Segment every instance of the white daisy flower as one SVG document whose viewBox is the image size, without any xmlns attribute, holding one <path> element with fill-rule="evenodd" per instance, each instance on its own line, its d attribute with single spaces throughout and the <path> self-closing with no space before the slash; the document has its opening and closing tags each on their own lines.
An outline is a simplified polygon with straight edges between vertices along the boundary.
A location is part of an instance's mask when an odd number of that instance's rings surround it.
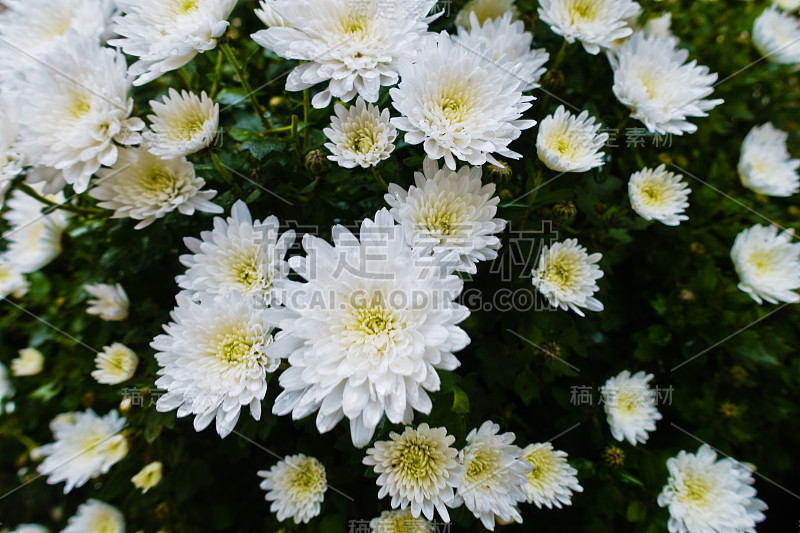
<svg viewBox="0 0 800 533">
<path fill-rule="evenodd" d="M 402 434 L 390 432 L 390 441 L 379 441 L 367 450 L 367 456 L 362 460 L 365 465 L 372 466 L 379 476 L 376 482 L 380 488 L 377 498 L 382 498 L 388 495 L 392 498 L 392 508 L 410 509 L 413 517 L 419 517 L 421 513 L 429 520 L 434 520 L 434 507 L 444 522 L 450 522 L 447 506 L 454 507 L 455 490 L 466 470 L 457 460 L 458 452 L 452 445 L 455 441 L 455 437 L 448 435 L 446 427 L 430 428 L 425 422 L 416 429 L 407 426 Z"/>
<path fill-rule="evenodd" d="M 553 114 L 545 117 L 540 124 L 536 142 L 537 152 L 540 160 L 550 169 L 561 172 L 584 172 L 604 164 L 604 154 L 600 151 L 609 138 L 608 133 L 598 133 L 601 127 L 601 123 L 595 123 L 595 117 L 589 117 L 588 111 L 583 111 L 577 116 L 567 111 L 564 106 L 560 105 Z"/>
<path fill-rule="evenodd" d="M 138 365 L 138 357 L 131 349 L 120 343 L 117 342 L 103 348 L 103 351 L 98 353 L 95 359 L 96 369 L 91 374 L 99 383 L 112 385 L 121 383 L 128 380 L 133 376 Z"/>
<path fill-rule="evenodd" d="M 93 410 L 89 409 L 84 412 L 74 412 L 61 414 L 51 422 L 50 427 L 56 440 L 37 449 L 37 455 L 47 457 L 38 467 L 39 473 L 48 477 L 47 484 L 56 484 L 65 480 L 64 494 L 69 493 L 74 488 L 83 486 L 91 478 L 107 473 L 111 467 L 127 455 L 128 447 L 126 438 L 120 432 L 126 424 L 126 419 L 113 410 L 103 417 L 98 416 Z"/>
<path fill-rule="evenodd" d="M 496 235 L 505 229 L 506 221 L 495 217 L 499 200 L 495 193 L 495 184 L 483 185 L 481 179 L 482 169 L 478 167 L 463 166 L 457 172 L 444 168 L 440 169 L 436 161 L 425 158 L 422 172 L 415 173 L 415 184 L 405 190 L 395 184 L 390 184 L 385 199 L 391 207 L 390 212 L 398 223 L 402 225 L 407 243 L 414 247 L 421 247 L 434 254 L 458 254 L 455 270 L 475 274 L 477 262 L 496 258 L 501 242 Z"/>
<path fill-rule="evenodd" d="M 697 65 L 695 60 L 687 63 L 688 51 L 676 48 L 677 42 L 673 37 L 648 36 L 641 32 L 637 32 L 608 55 L 614 74 L 613 91 L 620 102 L 632 110 L 632 117 L 643 122 L 649 131 L 657 133 L 681 135 L 685 132 L 694 133 L 698 127 L 686 120 L 690 117 L 704 117 L 712 109 L 724 101 L 720 99 L 709 100 L 705 98 L 713 92 L 712 84 L 717 80 L 717 75 L 710 73 L 707 67 Z"/>
<path fill-rule="evenodd" d="M 272 340 L 272 329 L 259 309 L 251 305 L 236 292 L 232 292 L 228 297 L 215 299 L 203 294 L 194 302 L 185 292 L 177 295 L 178 306 L 171 313 L 172 322 L 164 326 L 165 334 L 157 336 L 152 343 L 160 369 L 156 386 L 168 391 L 156 402 L 158 412 L 167 412 L 177 409 L 177 417 L 195 415 L 194 427 L 199 433 L 216 419 L 216 431 L 223 438 L 235 428 L 242 406 L 249 406 L 252 417 L 259 421 L 261 416 L 261 402 L 266 396 L 268 376 L 278 368 L 280 360 L 265 354 L 265 348 Z"/>
<path fill-rule="evenodd" d="M 334 246 L 314 236 L 306 235 L 302 245 L 308 256 L 289 258 L 290 265 L 307 283 L 283 281 L 281 300 L 288 309 L 264 311 L 285 332 L 267 352 L 279 356 L 290 355 L 290 367 L 279 376 L 283 390 L 276 400 L 273 412 L 279 415 L 291 413 L 296 420 L 318 410 L 316 424 L 320 432 L 328 432 L 345 416 L 349 419 L 352 441 L 357 448 L 367 445 L 384 412 L 391 423 L 411 423 L 414 410 L 429 414 L 432 404 L 426 391 L 437 391 L 441 385 L 436 369 L 453 370 L 461 364 L 453 354 L 469 344 L 469 338 L 458 325 L 470 312 L 456 301 L 464 283 L 447 268 L 449 258 L 423 257 L 405 243 L 402 227 L 395 224 L 390 213 L 384 208 L 361 224 L 360 240 L 342 226 L 335 226 L 332 231 Z"/>
<path fill-rule="evenodd" d="M 78 507 L 77 513 L 69 519 L 67 527 L 60 533 L 125 533 L 125 523 L 123 514 L 116 508 L 106 503 L 94 499 L 90 499 L 85 503 Z"/>
<path fill-rule="evenodd" d="M 577 479 L 577 470 L 567 462 L 567 455 L 564 451 L 555 450 L 550 442 L 531 444 L 523 449 L 523 459 L 533 466 L 533 470 L 527 474 L 528 482 L 522 486 L 528 503 L 533 503 L 539 508 L 545 506 L 549 509 L 554 507 L 561 508 L 570 505 L 573 492 L 582 492 L 583 490 Z"/>
<path fill-rule="evenodd" d="M 669 478 L 657 500 L 660 507 L 668 507 L 670 515 L 668 526 L 670 533 L 703 533 L 712 532 L 739 533 L 755 533 L 755 525 L 764 520 L 767 505 L 757 497 L 752 474 L 754 468 L 742 464 L 731 458 L 719 459 L 712 448 L 704 443 L 695 455 L 682 450 L 676 457 L 667 460 Z"/>
<path fill-rule="evenodd" d="M 513 0 L 470 0 L 458 13 L 455 20 L 455 24 L 468 30 L 472 29 L 471 21 L 473 13 L 477 19 L 478 24 L 482 25 L 490 20 L 502 18 L 506 12 L 510 13 L 515 20 L 518 15 L 518 10 Z"/>
<path fill-rule="evenodd" d="M 538 81 L 546 70 L 543 66 L 549 59 L 549 53 L 544 49 L 531 49 L 533 35 L 525 30 L 523 22 L 519 21 L 513 21 L 511 12 L 507 12 L 501 17 L 480 22 L 475 12 L 471 12 L 469 30 L 462 26 L 457 27 L 458 36 L 455 40 L 470 50 L 480 50 L 484 45 L 493 52 L 492 61 L 505 68 L 520 81 L 520 87 L 522 91 L 527 91 L 539 86 Z"/>
<path fill-rule="evenodd" d="M 800 165 L 800 160 L 792 159 L 787 148 L 787 133 L 776 128 L 770 122 L 752 128 L 743 141 L 738 166 L 738 170 L 741 181 L 744 186 L 760 194 L 779 197 L 788 197 L 800 191 L 800 177 L 797 170 Z"/>
<path fill-rule="evenodd" d="M 163 463 L 156 461 L 148 464 L 144 467 L 135 475 L 131 479 L 131 481 L 135 487 L 141 490 L 143 494 L 159 484 L 162 478 L 163 472 Z"/>
<path fill-rule="evenodd" d="M 654 169 L 645 168 L 632 174 L 628 184 L 628 192 L 633 210 L 646 220 L 657 220 L 668 226 L 675 226 L 690 218 L 684 212 L 689 205 L 688 198 L 691 191 L 680 175 L 666 170 L 665 164 L 663 164 Z"/>
<path fill-rule="evenodd" d="M 296 524 L 307 523 L 313 518 L 319 515 L 324 498 L 324 494 L 328 488 L 325 468 L 317 459 L 301 454 L 286 456 L 268 471 L 264 470 L 256 473 L 264 479 L 260 484 L 260 488 L 268 492 L 264 498 L 271 502 L 270 511 L 276 513 L 278 521 L 283 521 L 291 517 Z"/>
<path fill-rule="evenodd" d="M 32 347 L 28 347 L 18 351 L 19 356 L 11 361 L 11 368 L 13 376 L 30 376 L 39 374 L 42 370 L 44 365 L 44 355 L 38 350 Z"/>
<path fill-rule="evenodd" d="M 383 511 L 380 516 L 372 519 L 369 523 L 372 533 L 434 533 L 435 530 L 434 525 L 423 517 L 414 517 L 411 513 L 410 509 L 402 510 Z"/>
<path fill-rule="evenodd" d="M 405 141 L 411 144 L 422 144 L 428 156 L 437 160 L 443 157 L 449 169 L 456 170 L 456 158 L 477 166 L 488 162 L 499 165 L 493 154 L 516 159 L 521 155 L 507 148 L 509 144 L 520 136 L 522 130 L 532 127 L 537 122 L 519 118 L 531 105 L 532 96 L 524 96 L 520 90 L 520 80 L 492 60 L 493 50 L 483 47 L 477 51 L 468 49 L 444 32 L 428 38 L 414 61 L 405 61 L 400 65 L 401 83 L 390 91 L 393 106 L 404 116 L 391 119 L 398 129 L 405 131 Z"/>
<path fill-rule="evenodd" d="M 740 279 L 739 288 L 761 305 L 763 299 L 770 303 L 786 302 L 793 303 L 800 302 L 800 295 L 794 291 L 800 287 L 800 243 L 793 243 L 794 231 L 790 229 L 780 234 L 775 226 L 755 225 L 738 233 L 731 251 L 731 257 Z"/>
<path fill-rule="evenodd" d="M 88 314 L 100 316 L 103 320 L 110 321 L 120 321 L 124 320 L 128 317 L 129 307 L 129 300 L 125 291 L 119 283 L 115 285 L 97 283 L 84 285 L 83 289 L 95 298 L 89 300 Z"/>
<path fill-rule="evenodd" d="M 760 53 L 771 62 L 783 64 L 793 64 L 800 63 L 800 22 L 796 17 L 776 9 L 773 5 L 767 9 L 755 20 L 752 33 L 753 44 Z"/>
<path fill-rule="evenodd" d="M 532 469 L 532 465 L 523 459 L 521 449 L 513 443 L 515 435 L 510 432 L 499 434 L 499 425 L 486 421 L 478 429 L 474 429 L 467 435 L 467 446 L 459 453 L 459 458 L 466 471 L 457 492 L 457 504 L 463 503 L 481 522 L 486 529 L 493 531 L 496 517 L 505 522 L 515 521 L 523 523 L 517 505 L 527 499 L 523 488 L 528 481 L 526 476 Z"/>
<path fill-rule="evenodd" d="M 22 524 L 15 529 L 10 533 L 50 533 L 49 529 L 41 525 L 37 524 Z"/>
<path fill-rule="evenodd" d="M 532 282 L 539 292 L 546 297 L 551 305 L 566 310 L 571 309 L 580 316 L 585 316 L 581 308 L 593 311 L 602 311 L 604 307 L 602 303 L 592 296 L 599 289 L 596 280 L 604 276 L 597 263 L 603 256 L 599 253 L 588 255 L 586 248 L 578 244 L 577 239 L 569 239 L 544 247 L 539 258 L 538 265 L 532 272 Z"/>
<path fill-rule="evenodd" d="M 214 103 L 204 91 L 200 96 L 184 90 L 179 92 L 171 88 L 167 96 L 163 96 L 163 102 L 149 101 L 155 114 L 148 116 L 152 130 L 143 133 L 147 148 L 152 154 L 168 159 L 193 154 L 210 145 L 216 137 L 219 120 L 219 105 Z"/>
<path fill-rule="evenodd" d="M 127 54 L 139 58 L 130 68 L 130 74 L 137 77 L 133 85 L 143 85 L 158 78 L 165 73 L 183 67 L 197 55 L 216 48 L 216 39 L 224 34 L 229 24 L 227 19 L 236 4 L 236 0 L 115 0 L 119 8 L 124 14 L 114 17 L 114 31 L 122 37 L 110 40 L 109 45 L 119 47 Z"/>
<path fill-rule="evenodd" d="M 357 166 L 364 168 L 377 165 L 381 161 L 388 158 L 395 147 L 393 143 L 397 136 L 397 130 L 390 122 L 390 115 L 388 109 L 381 110 L 372 104 L 366 104 L 362 98 L 358 96 L 355 105 L 346 108 L 341 104 L 335 104 L 335 115 L 331 119 L 331 127 L 326 128 L 322 131 L 331 142 L 325 143 L 325 147 L 333 153 L 329 159 L 338 163 L 341 167 L 350 168 Z"/>
<path fill-rule="evenodd" d="M 273 0 L 271 6 L 286 22 L 285 27 L 271 27 L 251 35 L 258 44 L 285 58 L 307 61 L 289 74 L 286 84 L 287 91 L 299 91 L 329 80 L 328 87 L 313 97 L 312 104 L 315 108 L 327 108 L 332 97 L 348 102 L 358 94 L 366 101 L 374 103 L 378 99 L 380 87 L 395 85 L 398 80 L 398 64 L 401 58 L 412 58 L 420 45 L 420 38 L 427 33 L 427 25 L 434 17 L 425 17 L 434 6 L 437 0 L 366 0 L 355 2 L 351 0 Z"/>
<path fill-rule="evenodd" d="M 23 275 L 15 265 L 0 255 L 0 300 L 5 298 L 10 294 L 18 298 L 23 296 L 27 293 L 28 287 L 28 283 Z"/>
<path fill-rule="evenodd" d="M 13 396 L 14 392 L 14 388 L 10 380 L 8 370 L 4 364 L 0 361 L 0 407 L 3 407 L 4 402 Z M 0 414 L 4 411 L 0 408 Z"/>
<path fill-rule="evenodd" d="M 657 396 L 648 384 L 654 376 L 640 371 L 632 375 L 626 370 L 607 380 L 601 390 L 605 410 L 612 435 L 618 441 L 626 440 L 632 445 L 639 443 L 644 444 L 648 439 L 649 433 L 656 430 L 656 421 L 663 419 L 657 408 Z"/>
<path fill-rule="evenodd" d="M 263 23 L 266 27 L 281 26 L 289 26 L 286 21 L 273 7 L 274 0 L 260 0 L 259 5 L 260 7 L 254 10 L 256 15 Z"/>
<path fill-rule="evenodd" d="M 217 193 L 213 190 L 201 190 L 205 184 L 205 180 L 196 176 L 194 166 L 184 158 L 164 160 L 143 149 L 125 149 L 120 151 L 119 158 L 116 165 L 110 169 L 102 169 L 98 174 L 99 179 L 96 187 L 89 192 L 89 196 L 102 201 L 97 204 L 103 208 L 116 211 L 112 218 L 130 218 L 141 221 L 134 228 L 141 229 L 151 224 L 156 220 L 177 209 L 181 214 L 192 215 L 197 211 L 212 213 L 222 213 L 222 208 L 210 201 Z"/>
<path fill-rule="evenodd" d="M 539 17 L 550 26 L 553 32 L 564 37 L 569 44 L 579 40 L 587 52 L 594 55 L 599 53 L 602 48 L 610 48 L 614 41 L 631 35 L 633 31 L 627 21 L 637 16 L 641 11 L 641 5 L 631 0 L 540 0 Z"/>
</svg>

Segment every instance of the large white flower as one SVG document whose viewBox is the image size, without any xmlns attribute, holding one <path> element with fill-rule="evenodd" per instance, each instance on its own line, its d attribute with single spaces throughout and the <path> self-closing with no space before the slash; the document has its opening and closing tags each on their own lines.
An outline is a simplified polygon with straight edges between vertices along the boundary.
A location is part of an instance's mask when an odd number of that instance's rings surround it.
<svg viewBox="0 0 800 533">
<path fill-rule="evenodd" d="M 440 169 L 436 161 L 426 158 L 423 163 L 423 172 L 415 173 L 415 184 L 406 190 L 393 183 L 389 187 L 385 199 L 391 207 L 390 211 L 397 222 L 402 225 L 408 245 L 425 248 L 434 254 L 456 253 L 458 261 L 455 270 L 471 273 L 477 272 L 476 263 L 483 260 L 495 259 L 501 244 L 497 234 L 506 227 L 506 220 L 495 218 L 499 198 L 494 196 L 495 184 L 482 185 L 481 168 L 464 166 L 457 172 L 444 168 Z"/>
<path fill-rule="evenodd" d="M 793 243 L 794 231 L 790 229 L 779 234 L 776 226 L 755 225 L 738 233 L 731 251 L 731 257 L 740 279 L 739 288 L 760 304 L 764 300 L 770 303 L 781 301 L 793 303 L 800 302 L 800 295 L 794 291 L 800 287 L 800 243 Z"/>
<path fill-rule="evenodd" d="M 106 503 L 91 498 L 87 503 L 82 504 L 75 515 L 70 518 L 67 527 L 60 533 L 125 533 L 125 523 L 123 514 L 116 508 Z"/>
<path fill-rule="evenodd" d="M 771 62 L 786 64 L 800 63 L 800 21 L 794 16 L 776 9 L 774 6 L 770 6 L 755 20 L 752 33 L 752 41 L 757 50 Z"/>
<path fill-rule="evenodd" d="M 128 317 L 129 305 L 129 300 L 126 293 L 121 284 L 117 283 L 116 285 L 102 284 L 88 284 L 83 287 L 85 291 L 95 298 L 89 300 L 88 314 L 97 315 L 104 320 L 109 321 L 119 321 L 124 320 Z"/>
<path fill-rule="evenodd" d="M 540 7 L 538 13 L 542 21 L 550 25 L 553 32 L 564 37 L 567 42 L 572 43 L 579 40 L 589 54 L 598 54 L 602 48 L 610 48 L 614 41 L 631 35 L 633 31 L 627 21 L 637 16 L 641 11 L 641 5 L 631 0 L 540 0 Z"/>
<path fill-rule="evenodd" d="M 415 61 L 407 60 L 400 64 L 401 83 L 390 91 L 393 106 L 404 116 L 391 119 L 397 128 L 406 132 L 404 139 L 410 144 L 423 144 L 428 156 L 437 160 L 443 157 L 450 170 L 456 170 L 456 158 L 477 166 L 489 162 L 499 165 L 493 154 L 516 159 L 521 155 L 507 148 L 509 144 L 520 136 L 522 130 L 532 127 L 536 121 L 521 119 L 522 113 L 530 107 L 533 97 L 523 95 L 520 89 L 520 80 L 492 60 L 493 52 L 484 46 L 477 50 L 470 50 L 444 32 L 427 38 Z"/>
<path fill-rule="evenodd" d="M 642 31 L 636 33 L 608 55 L 614 74 L 613 91 L 619 101 L 632 110 L 632 117 L 643 122 L 649 131 L 657 133 L 681 135 L 685 132 L 694 133 L 698 127 L 686 120 L 690 117 L 707 117 L 707 112 L 724 101 L 720 99 L 706 99 L 713 91 L 712 85 L 717 79 L 717 75 L 710 73 L 707 67 L 697 65 L 695 60 L 687 63 L 688 51 L 677 48 L 675 39 L 671 37 L 646 36 Z"/>
<path fill-rule="evenodd" d="M 467 437 L 467 444 L 459 455 L 460 462 L 465 467 L 466 472 L 457 491 L 457 503 L 462 502 L 488 530 L 494 530 L 496 516 L 504 522 L 514 521 L 523 523 L 517 505 L 527 499 L 523 488 L 528 481 L 526 476 L 532 469 L 532 465 L 523 459 L 522 450 L 513 443 L 515 435 L 510 432 L 499 434 L 499 425 L 486 421 L 480 427 L 471 431 Z"/>
<path fill-rule="evenodd" d="M 423 422 L 416 430 L 407 426 L 402 434 L 390 433 L 390 441 L 378 441 L 369 449 L 362 463 L 373 466 L 378 476 L 377 483 L 380 488 L 378 498 L 390 495 L 392 508 L 410 509 L 413 517 L 419 517 L 422 513 L 429 521 L 434 519 L 434 507 L 444 522 L 450 522 L 447 506 L 453 507 L 455 498 L 454 489 L 458 487 L 466 469 L 457 461 L 458 451 L 452 445 L 456 438 L 447 434 L 447 427 L 431 428 Z"/>
<path fill-rule="evenodd" d="M 782 197 L 788 197 L 800 190 L 800 177 L 797 170 L 800 165 L 800 160 L 792 159 L 787 148 L 787 133 L 776 128 L 770 122 L 759 126 L 755 126 L 749 131 L 742 144 L 738 168 L 739 176 L 744 186 L 760 194 Z"/>
<path fill-rule="evenodd" d="M 435 525 L 422 517 L 414 517 L 411 513 L 410 508 L 405 510 L 382 511 L 381 515 L 370 520 L 369 525 L 372 533 L 435 533 Z"/>
<path fill-rule="evenodd" d="M 98 353 L 95 359 L 96 369 L 91 374 L 100 384 L 118 384 L 128 380 L 133 376 L 138 364 L 138 357 L 131 349 L 120 343 L 116 342 L 103 348 L 103 351 Z"/>
<path fill-rule="evenodd" d="M 28 287 L 28 283 L 20 269 L 1 255 L 0 256 L 0 299 L 6 298 L 10 293 L 16 297 L 20 297 L 27 293 Z"/>
<path fill-rule="evenodd" d="M 49 476 L 47 483 L 54 484 L 65 481 L 64 494 L 75 488 L 83 486 L 89 479 L 108 472 L 111 467 L 126 456 L 128 449 L 126 437 L 120 432 L 126 423 L 126 418 L 120 417 L 115 409 L 102 418 L 90 409 L 83 412 L 62 413 L 51 422 L 50 427 L 56 440 L 37 449 L 37 455 L 46 456 L 45 460 L 39 465 L 38 470 L 42 475 Z"/>
<path fill-rule="evenodd" d="M 192 154 L 210 145 L 216 137 L 219 120 L 219 105 L 214 103 L 204 91 L 200 96 L 184 90 L 179 92 L 171 88 L 167 96 L 163 96 L 163 102 L 149 101 L 155 114 L 149 116 L 152 131 L 143 132 L 143 137 L 150 152 L 163 158 L 173 158 Z"/>
<path fill-rule="evenodd" d="M 665 164 L 663 164 L 654 169 L 645 168 L 632 174 L 629 180 L 628 189 L 631 204 L 635 212 L 647 220 L 657 220 L 666 225 L 673 226 L 679 225 L 681 221 L 688 220 L 688 216 L 684 214 L 685 209 L 689 206 L 688 197 L 691 191 L 680 175 L 666 170 Z"/>
<path fill-rule="evenodd" d="M 261 402 L 266 395 L 268 376 L 278 368 L 280 362 L 278 358 L 267 355 L 264 350 L 272 340 L 272 329 L 258 308 L 248 303 L 238 292 L 232 292 L 228 297 L 215 299 L 203 293 L 195 302 L 185 292 L 177 295 L 178 306 L 171 313 L 172 322 L 164 326 L 165 333 L 156 337 L 150 345 L 157 351 L 156 358 L 160 367 L 155 385 L 168 391 L 157 400 L 157 411 L 166 412 L 177 409 L 177 417 L 195 415 L 194 426 L 196 431 L 201 431 L 216 419 L 216 430 L 221 437 L 227 436 L 235 428 L 242 406 L 248 406 L 254 419 L 259 420 L 261 415 Z"/>
<path fill-rule="evenodd" d="M 471 0 L 464 5 L 457 15 L 455 20 L 455 24 L 470 30 L 472 29 L 471 21 L 473 13 L 476 16 L 478 23 L 482 25 L 486 22 L 492 19 L 498 19 L 502 17 L 509 11 L 514 19 L 519 15 L 518 10 L 514 3 L 514 0 Z"/>
<path fill-rule="evenodd" d="M 12 375 L 17 376 L 30 376 L 38 374 L 42 371 L 44 364 L 44 355 L 38 350 L 31 347 L 27 347 L 18 351 L 19 356 L 11 362 Z"/>
<path fill-rule="evenodd" d="M 564 505 L 571 505 L 571 499 L 573 492 L 582 492 L 583 490 L 577 479 L 577 470 L 567 462 L 567 455 L 564 451 L 554 450 L 551 442 L 532 444 L 523 449 L 523 459 L 533 465 L 533 469 L 527 475 L 528 482 L 522 486 L 528 503 L 533 503 L 541 509 L 545 505 L 548 509 L 554 507 L 560 508 Z"/>
<path fill-rule="evenodd" d="M 358 96 L 355 105 L 346 108 L 341 104 L 335 104 L 335 115 L 331 119 L 331 127 L 322 130 L 331 142 L 324 144 L 332 153 L 329 159 L 336 162 L 344 168 L 352 168 L 358 166 L 365 168 L 377 165 L 380 161 L 388 158 L 395 147 L 393 143 L 398 135 L 396 129 L 390 122 L 390 115 L 388 109 L 381 110 L 372 104 L 366 104 L 362 98 Z"/>
<path fill-rule="evenodd" d="M 187 267 L 186 273 L 175 278 L 179 286 L 193 294 L 205 293 L 225 297 L 235 291 L 246 298 L 253 298 L 256 303 L 266 306 L 273 302 L 274 282 L 287 276 L 289 271 L 288 263 L 283 258 L 296 239 L 294 230 L 288 230 L 279 236 L 280 224 L 276 216 L 271 216 L 262 221 L 253 219 L 244 201 L 239 200 L 232 206 L 230 218 L 214 217 L 214 230 L 201 232 L 200 239 L 189 237 L 183 240 L 192 254 L 181 255 L 180 262 Z"/>
<path fill-rule="evenodd" d="M 167 72 L 181 68 L 198 54 L 216 48 L 216 39 L 224 34 L 229 24 L 227 19 L 236 4 L 236 0 L 115 0 L 123 14 L 114 18 L 114 31 L 122 37 L 110 40 L 109 45 L 121 47 L 125 53 L 139 58 L 130 68 L 131 75 L 137 77 L 133 85 L 142 85 L 154 80 Z"/>
<path fill-rule="evenodd" d="M 640 371 L 632 375 L 627 369 L 616 376 L 609 378 L 601 389 L 601 393 L 607 418 L 613 437 L 619 441 L 627 440 L 631 444 L 644 443 L 648 440 L 649 432 L 655 431 L 656 421 L 661 420 L 662 416 L 657 409 L 657 397 L 655 391 L 648 385 L 654 376 Z"/>
<path fill-rule="evenodd" d="M 317 108 L 327 107 L 333 96 L 346 102 L 359 95 L 368 102 L 377 102 L 380 87 L 395 85 L 398 80 L 398 64 L 401 58 L 412 58 L 420 45 L 420 37 L 427 33 L 427 26 L 433 17 L 425 17 L 435 4 L 435 0 L 290 0 L 273 0 L 270 7 L 286 21 L 286 26 L 268 28 L 251 35 L 257 43 L 285 58 L 308 61 L 288 74 L 286 90 L 299 91 L 329 80 L 328 88 L 314 96 L 311 104 Z"/>
<path fill-rule="evenodd" d="M 533 34 L 524 30 L 524 23 L 520 21 L 512 21 L 512 12 L 506 12 L 502 17 L 488 20 L 482 23 L 478 19 L 475 12 L 471 12 L 469 30 L 461 26 L 457 28 L 458 36 L 456 42 L 471 50 L 479 50 L 484 46 L 490 48 L 493 54 L 492 59 L 501 68 L 505 68 L 520 81 L 520 87 L 523 92 L 539 86 L 538 82 L 545 70 L 543 66 L 549 58 L 548 52 L 544 49 L 531 49 Z"/>
<path fill-rule="evenodd" d="M 405 244 L 402 226 L 395 224 L 390 213 L 385 208 L 361 224 L 360 240 L 342 226 L 334 226 L 332 233 L 334 245 L 307 234 L 302 241 L 307 257 L 291 257 L 289 264 L 307 283 L 284 281 L 281 299 L 288 310 L 266 310 L 285 333 L 270 349 L 277 355 L 289 354 L 290 367 L 279 378 L 284 391 L 277 397 L 273 412 L 280 415 L 292 413 L 294 420 L 319 410 L 316 422 L 320 432 L 330 431 L 345 415 L 349 420 L 353 443 L 358 447 L 366 446 L 384 413 L 392 423 L 411 423 L 414 409 L 428 414 L 433 404 L 426 391 L 436 391 L 441 386 L 437 370 L 454 370 L 460 363 L 453 353 L 469 344 L 469 338 L 458 325 L 470 312 L 455 301 L 462 289 L 464 282 L 444 268 L 451 259 L 422 256 Z"/>
<path fill-rule="evenodd" d="M 753 485 L 752 467 L 746 466 L 731 458 L 717 459 L 717 453 L 704 443 L 695 455 L 682 450 L 676 457 L 667 460 L 669 478 L 657 500 L 660 507 L 668 507 L 670 515 L 668 526 L 670 533 L 756 533 L 755 525 L 765 519 L 764 511 L 768 506 L 756 496 L 756 491 Z"/>
<path fill-rule="evenodd" d="M 604 164 L 604 154 L 600 151 L 609 138 L 608 133 L 598 133 L 601 127 L 601 123 L 595 123 L 595 117 L 589 117 L 588 111 L 583 111 L 577 116 L 567 111 L 564 106 L 560 105 L 553 114 L 544 118 L 539 127 L 536 144 L 539 159 L 550 169 L 561 172 L 584 172 Z"/>
<path fill-rule="evenodd" d="M 130 218 L 141 221 L 134 227 L 139 230 L 151 224 L 156 220 L 177 209 L 181 214 L 191 215 L 198 211 L 213 213 L 222 213 L 222 208 L 210 201 L 217 193 L 213 190 L 201 190 L 205 184 L 205 180 L 196 176 L 194 166 L 184 158 L 164 160 L 141 148 L 121 150 L 117 164 L 110 169 L 103 169 L 98 173 L 99 179 L 96 187 L 89 192 L 90 196 L 101 201 L 97 204 L 103 208 L 115 211 L 112 218 Z"/>
<path fill-rule="evenodd" d="M 539 258 L 538 265 L 532 272 L 532 282 L 539 292 L 547 298 L 550 304 L 565 310 L 571 309 L 580 316 L 585 316 L 581 308 L 593 311 L 602 311 L 604 307 L 602 303 L 592 296 L 599 289 L 595 281 L 604 275 L 597 263 L 603 256 L 599 253 L 589 255 L 586 249 L 578 243 L 577 239 L 569 239 L 544 247 Z"/>
<path fill-rule="evenodd" d="M 317 459 L 300 454 L 285 457 L 268 471 L 258 471 L 257 475 L 264 478 L 259 487 L 267 492 L 265 499 L 271 502 L 270 510 L 276 514 L 279 522 L 291 517 L 296 524 L 307 523 L 320 513 L 322 503 L 328 487 L 325 468 Z"/>
</svg>

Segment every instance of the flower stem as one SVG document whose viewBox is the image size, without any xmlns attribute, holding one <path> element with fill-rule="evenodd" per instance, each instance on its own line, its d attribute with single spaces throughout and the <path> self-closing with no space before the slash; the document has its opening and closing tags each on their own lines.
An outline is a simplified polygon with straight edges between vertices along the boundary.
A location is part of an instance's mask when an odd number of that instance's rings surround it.
<svg viewBox="0 0 800 533">
<path fill-rule="evenodd" d="M 233 68 L 237 75 L 243 88 L 246 92 L 247 98 L 256 114 L 260 119 L 265 130 L 272 129 L 272 127 L 268 120 L 266 119 L 264 109 L 259 102 L 255 93 L 250 85 L 245 73 L 234 54 L 228 43 L 221 43 L 219 47 Z"/>
<path fill-rule="evenodd" d="M 371 166 L 370 168 L 373 176 L 375 180 L 382 188 L 387 189 L 388 189 L 388 186 L 384 179 L 383 179 L 376 166 Z"/>
<path fill-rule="evenodd" d="M 50 207 L 77 214 L 86 215 L 103 215 L 108 213 L 105 210 L 85 207 L 80 207 L 65 203 L 61 204 L 41 195 L 31 187 L 24 183 L 17 183 L 16 188 L 29 196 Z"/>
<path fill-rule="evenodd" d="M 244 199 L 244 193 L 236 182 L 233 175 L 220 160 L 218 155 L 214 152 L 210 152 L 211 159 L 217 171 L 226 181 L 231 187 L 238 198 Z"/>
<path fill-rule="evenodd" d="M 224 54 L 218 51 L 216 55 L 215 72 L 215 78 L 211 87 L 209 96 L 212 100 L 214 98 L 217 92 L 218 88 L 218 83 L 221 76 L 221 69 L 223 56 Z"/>
<path fill-rule="evenodd" d="M 304 151 L 308 151 L 309 137 L 309 125 L 310 103 L 310 97 L 308 89 L 303 89 L 303 104 L 304 124 L 303 143 Z"/>
</svg>

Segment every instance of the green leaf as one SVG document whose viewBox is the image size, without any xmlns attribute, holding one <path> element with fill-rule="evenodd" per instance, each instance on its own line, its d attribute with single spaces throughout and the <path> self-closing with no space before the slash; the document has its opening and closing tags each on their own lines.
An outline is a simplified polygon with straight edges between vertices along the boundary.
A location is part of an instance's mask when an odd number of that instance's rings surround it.
<svg viewBox="0 0 800 533">
<path fill-rule="evenodd" d="M 241 146 L 242 150 L 250 151 L 255 158 L 262 161 L 269 153 L 276 151 L 281 151 L 285 149 L 286 143 L 281 139 L 274 137 L 257 137 L 253 136 L 248 140 L 242 143 Z"/>
</svg>

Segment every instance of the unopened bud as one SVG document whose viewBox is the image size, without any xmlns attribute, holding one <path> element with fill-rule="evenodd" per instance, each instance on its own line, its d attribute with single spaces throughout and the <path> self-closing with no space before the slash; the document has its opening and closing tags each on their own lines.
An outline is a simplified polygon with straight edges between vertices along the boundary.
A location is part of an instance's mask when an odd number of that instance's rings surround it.
<svg viewBox="0 0 800 533">
<path fill-rule="evenodd" d="M 603 455 L 603 459 L 606 465 L 611 468 L 616 469 L 620 468 L 624 465 L 625 457 L 624 451 L 620 448 L 616 446 L 609 446 L 604 450 Z"/>
<path fill-rule="evenodd" d="M 322 149 L 316 149 L 307 153 L 305 157 L 305 166 L 316 178 L 323 175 L 330 169 L 330 163 L 326 154 Z"/>
</svg>

